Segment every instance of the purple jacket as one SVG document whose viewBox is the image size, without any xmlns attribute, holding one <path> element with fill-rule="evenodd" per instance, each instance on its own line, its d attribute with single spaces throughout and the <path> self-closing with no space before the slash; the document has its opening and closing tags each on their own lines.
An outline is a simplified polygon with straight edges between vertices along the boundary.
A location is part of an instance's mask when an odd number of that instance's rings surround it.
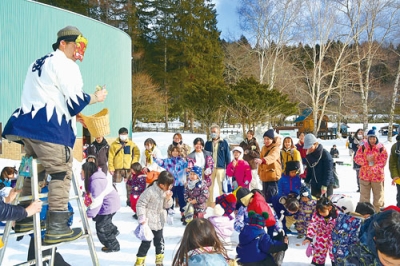
<svg viewBox="0 0 400 266">
<path fill-rule="evenodd" d="M 112 184 L 112 180 L 108 178 L 100 168 L 90 178 L 89 192 L 93 201 L 87 210 L 87 214 L 89 218 L 93 218 L 99 215 L 105 215 L 114 213 L 118 211 L 120 207 L 120 199 L 118 194 Z"/>
<path fill-rule="evenodd" d="M 187 203 L 189 198 L 190 199 L 196 199 L 197 203 L 193 205 L 195 212 L 195 214 L 205 212 L 206 207 L 206 202 L 209 197 L 209 193 L 207 183 L 203 180 L 199 180 L 196 184 L 194 188 L 190 189 L 186 183 L 185 189 L 184 198 Z"/>
<path fill-rule="evenodd" d="M 133 174 L 130 179 L 126 182 L 127 185 L 132 187 L 131 192 L 130 194 L 133 195 L 140 196 L 142 193 L 146 188 L 146 176 L 145 174 L 141 174 L 137 175 Z"/>
</svg>

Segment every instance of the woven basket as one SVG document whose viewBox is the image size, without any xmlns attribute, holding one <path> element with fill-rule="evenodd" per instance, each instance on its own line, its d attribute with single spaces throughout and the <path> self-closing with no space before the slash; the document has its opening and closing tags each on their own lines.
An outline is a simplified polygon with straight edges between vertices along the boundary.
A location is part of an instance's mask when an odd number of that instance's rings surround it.
<svg viewBox="0 0 400 266">
<path fill-rule="evenodd" d="M 81 113 L 82 114 L 80 114 L 92 137 L 96 137 L 105 136 L 109 134 L 110 134 L 109 117 L 109 112 L 107 108 L 104 108 L 99 112 L 95 114 L 90 116 L 86 116 Z"/>
</svg>

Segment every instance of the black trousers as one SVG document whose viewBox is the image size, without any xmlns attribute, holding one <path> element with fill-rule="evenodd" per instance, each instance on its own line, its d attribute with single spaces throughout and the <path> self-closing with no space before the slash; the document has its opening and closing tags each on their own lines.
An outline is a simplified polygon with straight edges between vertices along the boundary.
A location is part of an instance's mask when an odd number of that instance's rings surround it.
<svg viewBox="0 0 400 266">
<path fill-rule="evenodd" d="M 311 192 L 312 196 L 316 197 L 317 198 L 321 198 L 321 188 L 315 184 L 311 183 Z M 329 184 L 327 188 L 326 196 L 328 197 L 332 195 L 333 193 L 333 184 Z"/>
<path fill-rule="evenodd" d="M 96 222 L 96 227 L 97 235 L 99 240 L 106 248 L 114 250 L 119 250 L 120 246 L 118 240 L 116 239 L 116 235 L 118 231 L 118 228 L 112 223 L 112 219 L 115 214 L 114 212 L 113 214 L 103 215 L 98 215 L 92 219 Z"/>
<path fill-rule="evenodd" d="M 57 252 L 57 248 L 56 247 L 55 252 L 56 252 L 54 256 L 54 265 L 61 266 L 72 266 L 66 262 L 65 261 L 60 253 Z M 34 238 L 32 235 L 29 246 L 27 259 L 28 261 L 31 260 L 35 259 L 36 253 L 35 255 Z M 41 252 L 43 257 L 51 254 L 51 249 L 48 249 Z M 49 261 L 45 261 L 47 262 L 43 262 L 43 266 L 49 265 Z M 35 265 L 37 264 L 32 264 Z"/>
<path fill-rule="evenodd" d="M 272 198 L 278 194 L 278 182 L 276 181 L 272 181 L 270 182 L 262 182 L 263 191 L 265 198 L 265 199 L 268 203 L 272 203 Z"/>
<path fill-rule="evenodd" d="M 164 254 L 164 250 L 165 246 L 163 235 L 163 229 L 157 231 L 153 230 L 152 231 L 154 236 L 153 241 L 156 251 L 156 255 L 160 254 Z M 144 257 L 146 256 L 151 244 L 151 241 L 142 241 L 137 254 L 137 257 Z"/>
</svg>

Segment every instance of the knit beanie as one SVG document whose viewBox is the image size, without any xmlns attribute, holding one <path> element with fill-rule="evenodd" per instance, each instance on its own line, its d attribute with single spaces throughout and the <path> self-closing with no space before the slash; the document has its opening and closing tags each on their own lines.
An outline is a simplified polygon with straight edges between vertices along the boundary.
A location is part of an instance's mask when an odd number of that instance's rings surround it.
<svg viewBox="0 0 400 266">
<path fill-rule="evenodd" d="M 371 129 L 373 130 L 369 130 L 367 134 L 368 140 L 368 144 L 369 142 L 369 137 L 375 137 L 376 139 L 376 143 L 374 144 L 378 144 L 379 142 L 378 138 L 375 132 L 375 130 Z"/>
<path fill-rule="evenodd" d="M 202 177 L 202 168 L 198 166 L 196 166 L 196 165 L 192 167 L 190 171 L 190 172 L 194 172 L 198 177 L 200 180 Z"/>
<path fill-rule="evenodd" d="M 248 216 L 249 222 L 247 222 L 251 225 L 257 225 L 263 227 L 265 226 L 265 221 L 269 216 L 267 212 L 263 212 L 260 214 L 259 214 L 254 211 L 250 211 L 248 212 Z"/>
<path fill-rule="evenodd" d="M 236 206 L 236 197 L 232 194 L 224 194 L 217 197 L 215 203 L 221 205 L 225 212 L 224 215 L 227 216 L 228 216 L 235 210 Z"/>
<path fill-rule="evenodd" d="M 294 170 L 298 171 L 300 168 L 300 162 L 298 161 L 288 161 L 287 163 L 286 161 L 285 169 L 285 173 L 288 175 L 290 171 L 294 171 Z"/>
<path fill-rule="evenodd" d="M 302 187 L 301 185 L 300 192 L 300 196 L 303 197 L 307 197 L 311 200 L 312 199 L 311 192 L 309 188 L 307 186 L 303 185 Z"/>
<path fill-rule="evenodd" d="M 57 36 L 57 40 L 52 46 L 52 47 L 55 52 L 59 46 L 61 40 L 70 41 L 75 41 L 79 35 L 83 35 L 82 34 L 79 30 L 79 29 L 73 26 L 68 26 L 58 31 Z"/>
<path fill-rule="evenodd" d="M 311 147 L 314 143 L 318 142 L 316 137 L 312 134 L 310 133 L 306 135 L 304 139 L 304 144 L 303 148 L 306 149 L 312 148 Z"/>
<path fill-rule="evenodd" d="M 274 139 L 275 133 L 274 135 L 274 130 L 272 129 L 267 130 L 264 134 L 263 137 L 268 137 L 270 139 Z"/>
<path fill-rule="evenodd" d="M 241 199 L 250 194 L 251 194 L 250 190 L 246 188 L 240 187 L 238 189 L 233 192 L 237 191 L 235 192 L 237 201 L 236 206 L 236 210 L 237 210 L 242 206 L 244 205 L 242 204 Z"/>
</svg>

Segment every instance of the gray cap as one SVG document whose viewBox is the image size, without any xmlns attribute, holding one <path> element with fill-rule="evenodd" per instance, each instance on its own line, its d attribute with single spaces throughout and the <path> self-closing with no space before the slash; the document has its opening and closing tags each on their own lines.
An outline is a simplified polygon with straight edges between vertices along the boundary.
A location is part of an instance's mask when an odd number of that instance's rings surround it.
<svg viewBox="0 0 400 266">
<path fill-rule="evenodd" d="M 83 34 L 79 31 L 79 29 L 73 26 L 68 26 L 58 31 L 57 36 L 57 41 L 52 46 L 54 51 L 58 48 L 61 40 L 71 41 L 75 41 L 78 36 Z"/>
<path fill-rule="evenodd" d="M 310 133 L 306 135 L 304 139 L 304 144 L 303 148 L 305 149 L 309 149 L 314 143 L 318 142 L 316 137 L 312 134 Z"/>
</svg>

